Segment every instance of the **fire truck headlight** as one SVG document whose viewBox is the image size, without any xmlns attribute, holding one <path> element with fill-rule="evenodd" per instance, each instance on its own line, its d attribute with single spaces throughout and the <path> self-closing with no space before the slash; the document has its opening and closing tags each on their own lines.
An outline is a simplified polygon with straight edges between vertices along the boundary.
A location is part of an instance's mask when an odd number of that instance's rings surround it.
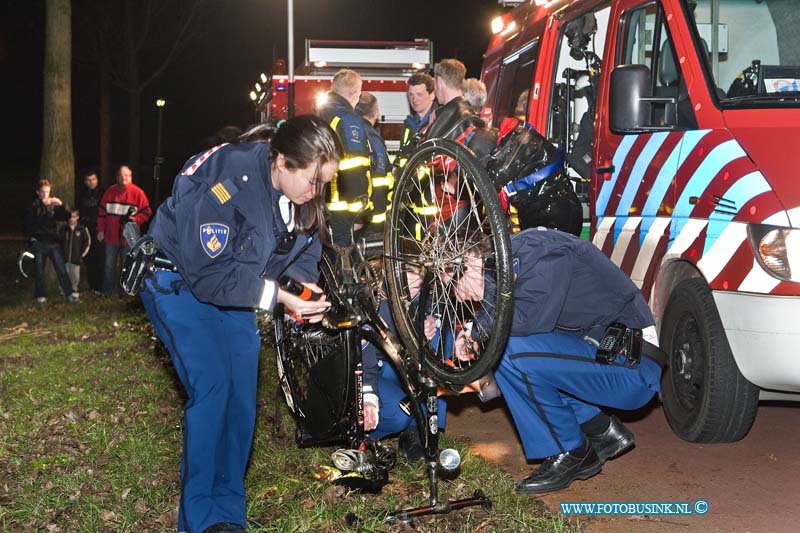
<svg viewBox="0 0 800 533">
<path fill-rule="evenodd" d="M 766 272 L 774 277 L 784 281 L 800 282 L 800 229 L 796 229 L 763 224 L 749 224 L 747 229 L 750 244 L 753 250 L 755 258 Z"/>
<path fill-rule="evenodd" d="M 491 21 L 491 30 L 493 34 L 499 33 L 505 26 L 503 19 L 500 15 Z"/>
<path fill-rule="evenodd" d="M 327 101 L 327 93 L 321 91 L 316 94 L 315 100 L 316 108 L 319 109 L 325 105 Z"/>
</svg>

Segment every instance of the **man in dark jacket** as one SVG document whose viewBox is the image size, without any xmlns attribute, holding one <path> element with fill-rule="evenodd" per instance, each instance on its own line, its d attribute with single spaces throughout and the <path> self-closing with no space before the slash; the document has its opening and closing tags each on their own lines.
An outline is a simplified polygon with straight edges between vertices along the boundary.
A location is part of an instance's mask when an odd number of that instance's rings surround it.
<svg viewBox="0 0 800 533">
<path fill-rule="evenodd" d="M 425 139 L 444 138 L 451 139 L 463 144 L 473 150 L 482 162 L 496 144 L 497 137 L 495 133 L 487 129 L 484 122 L 465 99 L 463 90 L 466 72 L 466 68 L 460 61 L 453 59 L 445 59 L 435 65 L 434 70 L 434 88 L 437 100 L 442 106 L 435 110 L 433 118 L 425 133 Z"/>
<path fill-rule="evenodd" d="M 78 197 L 78 209 L 80 213 L 80 221 L 89 231 L 92 245 L 84 259 L 87 270 L 87 276 L 90 289 L 96 292 L 103 291 L 103 282 L 105 254 L 105 244 L 97 240 L 97 228 L 98 208 L 105 189 L 100 186 L 98 177 L 95 171 L 89 170 L 83 176 L 84 187 Z"/>
<path fill-rule="evenodd" d="M 657 339 L 652 315 L 639 290 L 627 276 L 591 243 L 560 231 L 536 228 L 513 235 L 511 241 L 515 279 L 513 321 L 506 349 L 494 376 L 513 416 L 528 460 L 543 460 L 540 467 L 517 484 L 516 492 L 544 493 L 565 489 L 576 479 L 586 479 L 600 472 L 604 461 L 622 454 L 634 445 L 634 435 L 615 417 L 608 417 L 598 406 L 629 410 L 643 406 L 658 392 L 662 368 L 658 360 Z M 453 290 L 460 301 L 493 301 L 494 286 L 483 274 L 483 256 L 468 254 Z M 604 361 L 598 348 L 617 323 L 642 334 L 644 347 L 639 362 L 621 356 Z M 455 344 L 455 356 L 463 362 L 472 358 L 466 336 L 460 333 Z"/>
<path fill-rule="evenodd" d="M 35 296 L 38 303 L 42 304 L 46 302 L 46 292 L 44 282 L 44 273 L 45 261 L 48 257 L 52 263 L 57 275 L 59 283 L 65 297 L 72 301 L 77 301 L 77 295 L 73 295 L 71 283 L 67 274 L 63 257 L 61 251 L 58 230 L 58 222 L 69 219 L 69 213 L 59 198 L 50 195 L 51 191 L 51 183 L 45 179 L 40 179 L 37 185 L 37 197 L 26 212 L 24 221 L 25 233 L 30 242 L 31 250 L 35 257 Z"/>
</svg>

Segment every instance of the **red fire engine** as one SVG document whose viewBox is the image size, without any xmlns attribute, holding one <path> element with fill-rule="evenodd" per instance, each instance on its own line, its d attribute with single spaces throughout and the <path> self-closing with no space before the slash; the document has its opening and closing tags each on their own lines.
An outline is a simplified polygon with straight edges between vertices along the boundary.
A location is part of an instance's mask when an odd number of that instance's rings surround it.
<svg viewBox="0 0 800 533">
<path fill-rule="evenodd" d="M 430 68 L 433 57 L 433 44 L 425 38 L 412 41 L 352 41 L 306 40 L 304 64 L 297 68 L 295 79 L 295 114 L 314 113 L 318 104 L 324 103 L 325 95 L 329 90 L 332 77 L 341 68 L 349 68 L 358 72 L 363 78 L 362 90 L 373 93 L 378 98 L 380 109 L 380 130 L 390 152 L 398 150 L 403 121 L 410 112 L 406 96 L 406 79 L 416 71 Z M 288 77 L 287 73 L 272 72 L 271 98 L 265 98 L 264 106 L 267 116 L 277 119 L 288 118 Z"/>
<path fill-rule="evenodd" d="M 506 116 L 522 116 L 564 151 L 576 177 L 580 175 L 588 185 L 592 239 L 641 289 L 655 315 L 662 345 L 671 360 L 662 382 L 663 406 L 672 429 L 684 439 L 701 443 L 740 440 L 751 427 L 759 398 L 800 398 L 800 351 L 800 199 L 796 163 L 800 148 L 800 65 L 794 52 L 800 47 L 800 34 L 787 29 L 796 7 L 787 3 L 734 0 L 532 0 L 497 19 L 481 74 L 489 93 L 486 110 L 496 125 Z"/>
</svg>

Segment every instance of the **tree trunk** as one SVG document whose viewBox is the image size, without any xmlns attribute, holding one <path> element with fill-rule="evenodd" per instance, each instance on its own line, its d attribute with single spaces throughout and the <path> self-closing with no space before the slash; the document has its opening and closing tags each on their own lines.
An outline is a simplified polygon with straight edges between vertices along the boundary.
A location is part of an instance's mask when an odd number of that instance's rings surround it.
<svg viewBox="0 0 800 533">
<path fill-rule="evenodd" d="M 109 70 L 107 65 L 101 64 L 99 76 L 100 85 L 99 89 L 100 97 L 99 115 L 100 129 L 100 159 L 99 178 L 104 186 L 110 186 L 114 181 L 112 166 L 112 135 L 111 112 L 111 91 Z"/>
<path fill-rule="evenodd" d="M 40 177 L 51 181 L 53 195 L 60 197 L 65 204 L 74 205 L 74 158 L 72 134 L 71 105 L 71 9 L 70 0 L 46 0 L 46 23 L 44 77 L 43 140 L 40 170 Z"/>
</svg>

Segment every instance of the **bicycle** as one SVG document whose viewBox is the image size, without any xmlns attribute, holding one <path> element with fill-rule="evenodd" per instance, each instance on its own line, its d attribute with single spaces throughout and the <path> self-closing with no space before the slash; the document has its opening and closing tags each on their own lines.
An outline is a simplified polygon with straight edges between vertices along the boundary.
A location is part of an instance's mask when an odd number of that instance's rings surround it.
<svg viewBox="0 0 800 533">
<path fill-rule="evenodd" d="M 334 247 L 335 259 L 325 253 L 320 264 L 320 284 L 332 305 L 321 325 L 309 325 L 284 316 L 278 309 L 274 322 L 280 383 L 297 426 L 297 442 L 302 445 L 320 445 L 340 442 L 358 446 L 364 441 L 360 351 L 362 338 L 378 346 L 395 369 L 406 391 L 425 452 L 430 493 L 428 505 L 387 514 L 388 522 L 478 505 L 489 508 L 492 502 L 478 489 L 471 498 L 442 502 L 438 499 L 437 468 L 456 469 L 461 460 L 450 453 L 439 454 L 437 397 L 438 387 L 456 389 L 473 382 L 491 370 L 500 358 L 511 324 L 513 280 L 509 234 L 506 220 L 494 186 L 468 149 L 450 140 L 436 139 L 423 143 L 409 160 L 395 185 L 393 203 L 386 224 L 383 259 L 393 317 L 399 334 L 396 338 L 378 312 L 380 286 L 364 254 L 364 246 L 354 243 Z M 484 278 L 490 296 L 480 304 L 459 301 L 453 287 L 468 266 L 467 258 L 476 253 L 475 242 L 480 242 L 486 258 Z M 471 353 L 469 358 L 453 358 L 453 346 L 458 336 L 467 337 Z M 430 317 L 435 321 L 437 333 L 431 341 L 424 334 L 424 321 Z M 409 275 L 412 271 L 419 275 L 420 287 L 409 286 Z"/>
</svg>

